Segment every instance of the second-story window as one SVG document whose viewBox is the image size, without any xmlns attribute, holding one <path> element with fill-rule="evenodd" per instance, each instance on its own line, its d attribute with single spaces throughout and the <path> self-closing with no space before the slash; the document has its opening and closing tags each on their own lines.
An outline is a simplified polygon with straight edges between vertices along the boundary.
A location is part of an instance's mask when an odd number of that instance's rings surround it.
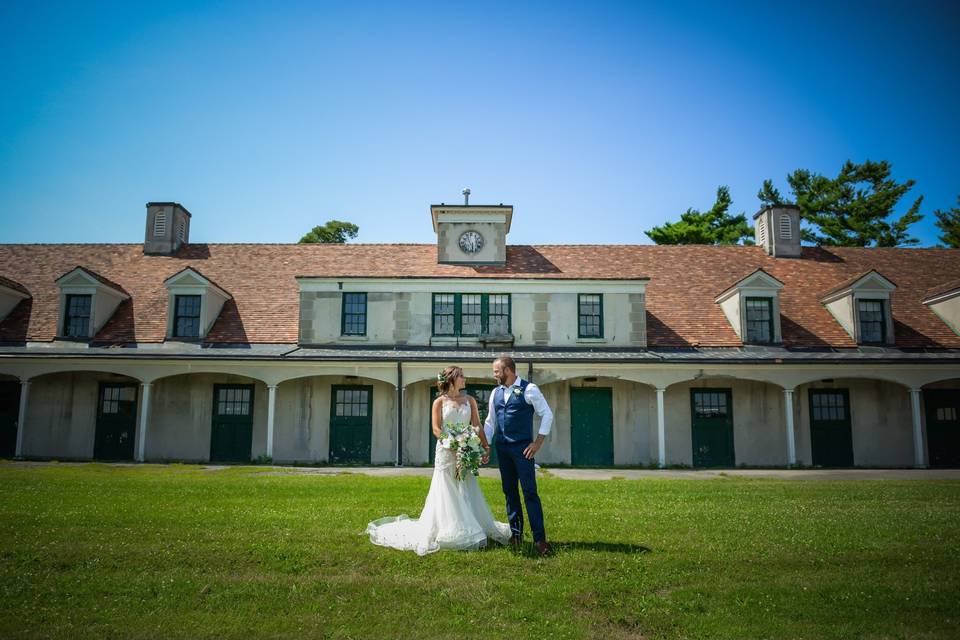
<svg viewBox="0 0 960 640">
<path fill-rule="evenodd" d="M 343 293 L 342 304 L 342 335 L 366 335 L 367 308 L 367 293 Z"/>
<path fill-rule="evenodd" d="M 885 342 L 886 324 L 883 311 L 884 307 L 883 300 L 871 299 L 858 299 L 858 312 L 860 331 L 860 342 L 865 343 L 881 343 Z"/>
<path fill-rule="evenodd" d="M 578 338 L 603 338 L 602 302 L 602 294 L 578 294 Z"/>
<path fill-rule="evenodd" d="M 174 337 L 179 337 L 194 338 L 199 337 L 200 331 L 201 295 L 175 295 Z"/>
<path fill-rule="evenodd" d="M 67 295 L 66 298 L 63 335 L 67 337 L 87 338 L 89 335 L 92 295 Z"/>
<path fill-rule="evenodd" d="M 510 294 L 460 294 L 444 293 L 433 295 L 433 336 L 461 336 L 504 335 L 509 334 L 511 329 L 510 316 Z"/>
<path fill-rule="evenodd" d="M 752 297 L 745 300 L 746 318 L 746 337 L 745 342 L 752 343 L 769 343 L 773 342 L 774 331 L 773 322 L 772 299 L 764 297 Z"/>
</svg>

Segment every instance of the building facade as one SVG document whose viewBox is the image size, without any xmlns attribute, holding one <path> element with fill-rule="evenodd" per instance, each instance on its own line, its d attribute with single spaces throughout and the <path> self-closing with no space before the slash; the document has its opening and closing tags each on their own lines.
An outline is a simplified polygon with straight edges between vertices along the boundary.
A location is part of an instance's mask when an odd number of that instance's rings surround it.
<svg viewBox="0 0 960 640">
<path fill-rule="evenodd" d="M 437 371 L 448 364 L 462 365 L 482 408 L 493 387 L 490 361 L 505 352 L 517 359 L 520 375 L 540 385 L 556 417 L 538 461 L 579 466 L 648 465 L 731 466 L 958 466 L 960 456 L 960 250 L 800 247 L 799 211 L 790 207 L 767 208 L 755 215 L 756 246 L 510 245 L 507 241 L 514 212 L 512 206 L 436 205 L 430 207 L 434 244 L 335 245 L 190 243 L 190 213 L 178 203 L 148 203 L 143 244 L 0 245 L 0 455 L 5 457 L 160 461 L 247 461 L 268 458 L 280 463 L 425 464 L 433 459 L 429 415 Z"/>
</svg>

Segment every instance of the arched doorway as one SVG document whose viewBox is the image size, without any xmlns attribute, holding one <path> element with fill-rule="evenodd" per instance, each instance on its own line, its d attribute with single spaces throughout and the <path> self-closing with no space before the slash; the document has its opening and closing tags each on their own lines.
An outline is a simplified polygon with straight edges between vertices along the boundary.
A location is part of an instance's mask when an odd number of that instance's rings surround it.
<svg viewBox="0 0 960 640">
<path fill-rule="evenodd" d="M 19 379 L 12 376 L 0 375 L 0 458 L 13 458 L 16 454 L 16 443 L 18 426 L 21 385 Z"/>
<path fill-rule="evenodd" d="M 931 467 L 960 467 L 960 378 L 926 385 L 923 389 L 923 399 L 925 412 L 928 460 Z"/>
</svg>

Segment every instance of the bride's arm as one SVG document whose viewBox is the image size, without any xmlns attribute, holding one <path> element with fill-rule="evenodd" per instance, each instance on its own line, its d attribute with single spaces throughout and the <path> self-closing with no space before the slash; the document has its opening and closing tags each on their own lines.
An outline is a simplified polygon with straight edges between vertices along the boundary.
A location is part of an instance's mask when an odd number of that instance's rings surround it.
<svg viewBox="0 0 960 640">
<path fill-rule="evenodd" d="M 435 438 L 440 439 L 442 435 L 442 428 L 441 405 L 442 399 L 438 396 L 433 403 L 431 413 L 432 413 L 431 428 L 433 434 Z"/>
<path fill-rule="evenodd" d="M 478 409 L 476 401 L 473 396 L 468 396 L 471 407 L 471 422 L 472 426 L 478 429 L 478 434 L 482 445 L 485 450 L 489 451 L 489 445 L 484 430 L 480 424 Z"/>
</svg>

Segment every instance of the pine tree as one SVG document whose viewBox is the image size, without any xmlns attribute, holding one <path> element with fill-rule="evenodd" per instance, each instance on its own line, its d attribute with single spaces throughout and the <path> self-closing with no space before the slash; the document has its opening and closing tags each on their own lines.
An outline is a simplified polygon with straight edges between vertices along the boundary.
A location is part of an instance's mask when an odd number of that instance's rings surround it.
<svg viewBox="0 0 960 640">
<path fill-rule="evenodd" d="M 808 225 L 803 230 L 803 239 L 821 245 L 868 247 L 872 246 L 889 247 L 918 244 L 918 240 L 909 235 L 908 228 L 923 217 L 919 211 L 924 196 L 918 197 L 903 216 L 889 221 L 902 197 L 915 185 L 914 179 L 898 183 L 890 177 L 891 165 L 886 161 L 875 162 L 868 160 L 861 164 L 846 162 L 836 178 L 829 178 L 800 168 L 787 176 L 796 204 L 800 207 L 801 221 Z M 763 205 L 783 203 L 783 199 L 770 180 L 766 180 L 757 195 Z"/>
<path fill-rule="evenodd" d="M 656 244 L 738 244 L 742 239 L 744 244 L 753 244 L 753 229 L 748 225 L 745 214 L 733 215 L 729 214 L 729 209 L 732 204 L 728 186 L 720 186 L 717 190 L 716 201 L 710 210 L 703 212 L 690 208 L 680 216 L 680 220 L 675 222 L 667 222 L 660 226 L 655 227 L 645 232 Z"/>
<path fill-rule="evenodd" d="M 958 206 L 947 211 L 937 210 L 934 213 L 937 219 L 936 226 L 940 229 L 943 234 L 939 236 L 939 240 L 948 248 L 960 248 L 960 195 L 957 199 Z"/>
</svg>

